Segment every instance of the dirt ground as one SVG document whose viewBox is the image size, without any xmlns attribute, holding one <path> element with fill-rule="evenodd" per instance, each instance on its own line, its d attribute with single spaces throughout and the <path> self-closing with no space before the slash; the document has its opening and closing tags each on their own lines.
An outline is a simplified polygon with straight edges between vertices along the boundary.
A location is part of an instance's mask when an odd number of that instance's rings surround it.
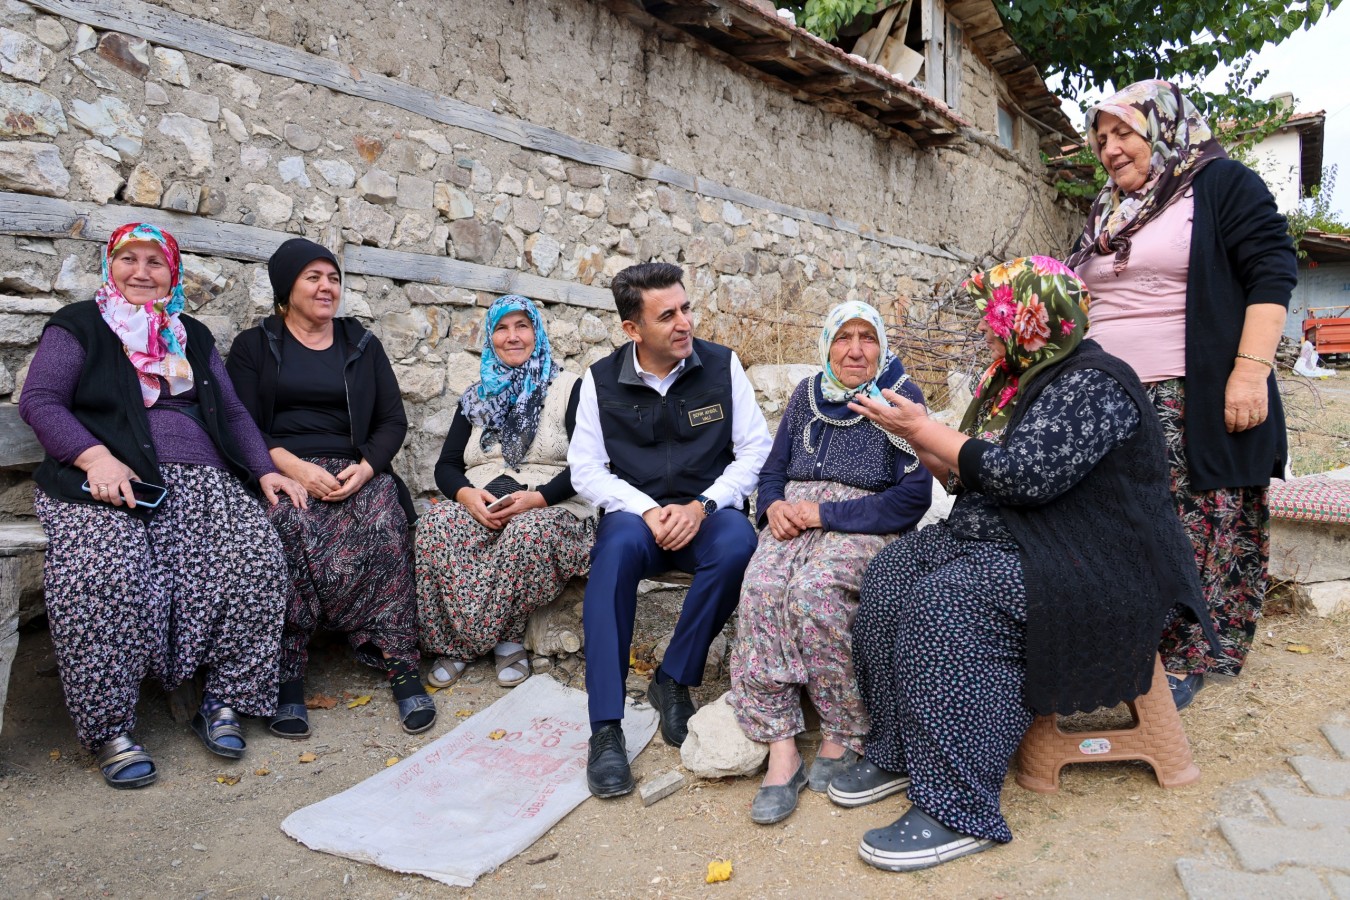
<svg viewBox="0 0 1350 900">
<path fill-rule="evenodd" d="M 1203 779 L 1188 787 L 1164 791 L 1141 764 L 1078 765 L 1065 770 L 1057 795 L 1031 794 L 1007 779 L 1003 806 L 1016 838 L 1011 845 L 918 874 L 880 873 L 858 860 L 856 846 L 864 830 L 891 822 L 906 806 L 900 797 L 848 812 L 807 791 L 796 814 L 776 827 L 755 826 L 747 816 L 758 778 L 692 783 L 665 801 L 644 809 L 636 793 L 614 801 L 587 800 L 525 852 L 480 880 L 471 893 L 481 897 L 568 896 L 882 897 L 906 890 L 933 897 L 1075 896 L 1168 898 L 1184 895 L 1173 864 L 1180 858 L 1223 860 L 1226 852 L 1215 818 L 1239 804 L 1244 783 L 1287 770 L 1287 755 L 1327 752 L 1317 727 L 1350 712 L 1350 615 L 1329 620 L 1304 617 L 1283 609 L 1277 591 L 1260 626 L 1256 648 L 1241 680 L 1213 680 L 1183 717 Z M 504 693 L 481 662 L 451 691 L 438 692 L 439 723 L 425 736 L 403 735 L 381 677 L 350 662 L 339 645 L 318 650 L 313 658 L 310 692 L 373 696 L 369 705 L 311 712 L 315 736 L 302 744 L 272 738 L 258 722 L 248 722 L 249 754 L 240 764 L 210 756 L 186 728 L 172 723 L 161 693 L 144 691 L 137 736 L 153 752 L 161 775 L 158 784 L 140 791 L 110 791 L 74 738 L 58 679 L 37 674 L 51 651 L 47 630 L 34 626 L 23 633 L 0 737 L 0 897 L 412 898 L 455 895 L 459 890 L 309 850 L 282 834 L 278 825 L 289 813 L 350 787 L 456 727 L 460 710 L 480 711 Z M 1332 381 L 1287 390 L 1294 425 L 1295 464 L 1350 464 L 1350 370 Z M 679 764 L 678 754 L 657 737 L 635 761 L 636 776 L 653 777 Z M 648 644 L 671 623 L 669 603 L 640 614 Z M 704 884 L 708 861 L 731 858 L 735 871 L 729 883 Z M 727 689 L 724 675 L 698 692 L 704 702 Z M 818 735 L 810 734 L 802 742 L 808 759 Z M 635 674 L 629 688 L 642 689 L 646 680 Z M 305 750 L 317 754 L 314 763 L 298 760 Z"/>
</svg>

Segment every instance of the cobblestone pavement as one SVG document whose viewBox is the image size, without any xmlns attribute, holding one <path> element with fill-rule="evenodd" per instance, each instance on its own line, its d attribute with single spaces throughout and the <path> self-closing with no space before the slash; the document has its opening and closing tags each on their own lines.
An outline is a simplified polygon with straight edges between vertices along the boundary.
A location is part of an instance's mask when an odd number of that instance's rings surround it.
<svg viewBox="0 0 1350 900">
<path fill-rule="evenodd" d="M 1286 758 L 1292 773 L 1273 773 L 1242 786 L 1218 818 L 1218 828 L 1223 840 L 1206 859 L 1180 859 L 1176 870 L 1191 900 L 1266 898 L 1285 900 L 1332 898 L 1350 900 L 1350 723 L 1342 719 L 1322 726 L 1325 743 L 1305 754 Z"/>
</svg>

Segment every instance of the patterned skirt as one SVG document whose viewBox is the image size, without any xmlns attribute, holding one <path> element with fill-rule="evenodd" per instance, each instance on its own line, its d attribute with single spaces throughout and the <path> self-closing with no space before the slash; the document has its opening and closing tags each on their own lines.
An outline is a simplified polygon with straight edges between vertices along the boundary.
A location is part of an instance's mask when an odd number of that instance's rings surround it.
<svg viewBox="0 0 1350 900">
<path fill-rule="evenodd" d="M 530 612 L 556 599 L 569 579 L 587 574 L 596 527 L 594 518 L 581 519 L 559 506 L 530 510 L 511 518 L 501 531 L 492 531 L 476 521 L 458 501 L 441 502 L 419 519 L 416 540 L 417 601 L 422 646 L 427 652 L 467 661 L 490 653 L 498 642 L 521 642 Z"/>
<path fill-rule="evenodd" d="M 859 534 L 810 529 L 787 541 L 779 541 L 766 526 L 761 532 L 742 584 L 736 639 L 731 656 L 731 705 L 745 734 L 755 741 L 768 742 L 789 738 L 805 729 L 801 700 L 803 689 L 820 714 L 822 737 L 861 752 L 869 721 L 854 676 L 851 650 L 853 621 L 857 611 L 861 580 L 868 563 L 894 536 Z M 832 482 L 790 482 L 785 493 L 787 502 L 841 502 L 867 496 L 872 492 Z"/>
<path fill-rule="evenodd" d="M 1171 379 L 1146 387 L 1162 422 L 1166 442 L 1172 494 L 1184 528 L 1194 548 L 1204 596 L 1223 652 L 1215 658 L 1199 625 L 1178 615 L 1168 623 L 1160 648 L 1166 670 L 1176 674 L 1211 673 L 1238 676 L 1250 648 L 1268 585 L 1269 515 L 1266 487 L 1231 488 L 1194 492 L 1190 486 L 1185 434 L 1185 395 L 1183 379 Z"/>
<path fill-rule="evenodd" d="M 391 474 L 379 474 L 348 499 L 331 503 L 311 498 L 305 510 L 283 501 L 268 512 L 284 547 L 293 588 L 287 608 L 281 647 L 281 681 L 304 677 L 309 640 L 317 628 L 344 633 L 360 661 L 384 671 L 384 655 L 416 665 L 419 659 L 416 643 L 416 612 L 408 522 Z M 350 459 L 309 458 L 334 475 L 351 465 Z"/>
<path fill-rule="evenodd" d="M 81 744 L 91 750 L 136 728 L 135 707 L 142 679 L 151 674 L 170 689 L 206 667 L 206 690 L 241 713 L 267 716 L 274 711 L 278 682 L 278 645 L 289 587 L 281 546 L 259 505 L 232 474 L 209 466 L 163 464 L 160 471 L 169 494 L 147 524 L 107 504 L 68 503 L 35 491 L 35 507 L 49 540 L 43 578 L 51 632 L 67 703 Z"/>
</svg>

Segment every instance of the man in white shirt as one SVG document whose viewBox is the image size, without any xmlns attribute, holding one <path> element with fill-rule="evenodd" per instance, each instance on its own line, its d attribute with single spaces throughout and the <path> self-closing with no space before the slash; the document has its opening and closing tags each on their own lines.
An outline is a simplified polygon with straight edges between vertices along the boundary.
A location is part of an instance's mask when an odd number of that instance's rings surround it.
<svg viewBox="0 0 1350 900">
<path fill-rule="evenodd" d="M 683 744 L 694 708 L 688 687 L 700 685 L 709 646 L 736 608 L 743 572 L 756 546 L 756 535 L 743 510 L 773 442 L 737 355 L 727 347 L 695 339 L 680 267 L 665 262 L 631 266 L 616 275 L 611 287 L 629 344 L 593 364 L 584 377 L 568 458 L 574 488 L 581 497 L 602 510 L 584 601 L 586 677 L 592 731 L 587 771 L 589 789 L 596 797 L 616 797 L 634 788 L 621 726 L 638 588 L 640 579 L 674 568 L 695 575 L 669 646 L 649 689 L 649 698 L 660 715 L 663 739 L 675 746 Z"/>
</svg>

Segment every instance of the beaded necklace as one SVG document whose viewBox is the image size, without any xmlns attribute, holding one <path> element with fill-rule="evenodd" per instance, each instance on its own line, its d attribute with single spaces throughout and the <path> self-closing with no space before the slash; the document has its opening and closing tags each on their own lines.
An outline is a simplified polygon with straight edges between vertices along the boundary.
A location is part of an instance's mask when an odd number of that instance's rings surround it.
<svg viewBox="0 0 1350 900">
<path fill-rule="evenodd" d="M 820 410 L 815 399 L 815 385 L 810 385 L 807 391 L 808 398 L 813 418 L 806 422 L 802 435 L 803 446 L 808 452 L 814 454 L 818 448 L 812 445 L 810 436 L 812 424 L 817 420 L 825 424 L 841 428 L 848 428 L 863 422 L 866 417 L 860 414 L 848 419 L 837 419 L 824 415 Z M 919 465 L 917 454 L 907 440 L 867 421 L 882 432 L 893 446 L 915 459 L 903 470 L 907 474 L 913 472 Z M 891 389 L 898 390 L 910 377 L 905 372 Z"/>
</svg>

